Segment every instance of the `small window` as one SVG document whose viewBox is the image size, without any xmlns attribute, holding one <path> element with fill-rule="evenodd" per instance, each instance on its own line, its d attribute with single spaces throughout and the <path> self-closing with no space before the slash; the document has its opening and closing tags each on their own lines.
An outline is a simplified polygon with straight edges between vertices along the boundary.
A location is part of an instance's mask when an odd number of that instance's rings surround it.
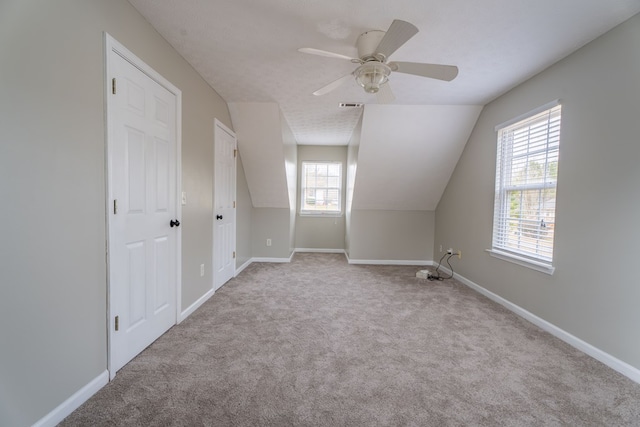
<svg viewBox="0 0 640 427">
<path fill-rule="evenodd" d="M 522 120 L 497 128 L 498 132 L 495 194 L 492 255 L 551 274 L 553 258 L 555 221 L 556 193 L 561 116 L 561 106 L 554 103 L 552 108 L 546 106 L 544 111 L 533 114 Z"/>
<path fill-rule="evenodd" d="M 301 214 L 313 215 L 332 214 L 341 214 L 341 198 L 342 176 L 341 171 L 343 165 L 339 162 L 306 162 L 302 162 L 301 191 Z"/>
</svg>

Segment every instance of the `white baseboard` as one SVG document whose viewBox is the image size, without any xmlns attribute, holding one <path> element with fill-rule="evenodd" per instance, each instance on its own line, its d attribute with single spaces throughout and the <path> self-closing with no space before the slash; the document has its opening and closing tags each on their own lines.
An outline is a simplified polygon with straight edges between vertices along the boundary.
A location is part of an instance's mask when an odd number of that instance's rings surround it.
<svg viewBox="0 0 640 427">
<path fill-rule="evenodd" d="M 98 391 L 108 383 L 109 379 L 109 372 L 106 370 L 99 375 L 79 390 L 53 410 L 34 424 L 33 427 L 53 427 L 60 423 L 65 418 L 85 402 Z"/>
<path fill-rule="evenodd" d="M 214 289 L 209 289 L 206 293 L 193 303 L 186 309 L 180 313 L 177 323 L 178 324 L 184 320 L 195 311 L 204 303 L 210 298 L 214 295 Z"/>
<path fill-rule="evenodd" d="M 291 260 L 291 258 L 281 258 L 261 257 L 254 257 L 256 258 L 252 258 L 252 262 L 276 263 L 289 263 Z"/>
<path fill-rule="evenodd" d="M 337 253 L 341 254 L 345 253 L 345 249 L 337 249 L 315 248 L 297 248 L 293 251 L 295 252 L 306 253 Z"/>
<path fill-rule="evenodd" d="M 295 253 L 335 253 L 344 254 L 349 264 L 390 265 L 397 265 L 434 266 L 434 261 L 416 260 L 368 260 L 350 259 L 348 255 L 344 249 L 307 248 L 296 248 L 290 258 L 282 258 L 254 257 L 247 261 L 240 267 L 236 270 L 235 277 L 239 274 L 251 264 L 254 262 L 279 263 L 287 263 L 291 262 L 292 258 Z"/>
<path fill-rule="evenodd" d="M 243 265 L 236 269 L 234 277 L 238 276 L 239 274 L 253 263 L 255 262 L 274 263 L 290 263 L 296 251 L 294 250 L 291 254 L 289 258 L 262 257 L 254 257 L 246 261 Z"/>
<path fill-rule="evenodd" d="M 237 268 L 235 272 L 234 277 L 236 277 L 253 262 L 253 259 L 251 258 L 244 263 L 238 268 Z"/>
<path fill-rule="evenodd" d="M 295 251 L 293 251 L 288 258 L 283 258 L 261 257 L 256 257 L 252 258 L 251 262 L 257 262 L 278 263 L 290 263 L 295 253 Z"/>
<path fill-rule="evenodd" d="M 594 346 L 590 344 L 519 306 L 492 292 L 473 282 L 465 277 L 454 272 L 453 278 L 457 280 L 474 290 L 503 306 L 526 320 L 532 323 L 577 349 L 592 357 L 637 383 L 640 383 L 640 370 Z M 451 274 L 451 270 L 441 267 L 447 274 Z"/>
<path fill-rule="evenodd" d="M 379 265 L 393 265 L 416 266 L 430 266 L 434 265 L 433 261 L 419 260 L 378 260 L 352 259 L 345 253 L 347 260 L 349 264 Z"/>
</svg>

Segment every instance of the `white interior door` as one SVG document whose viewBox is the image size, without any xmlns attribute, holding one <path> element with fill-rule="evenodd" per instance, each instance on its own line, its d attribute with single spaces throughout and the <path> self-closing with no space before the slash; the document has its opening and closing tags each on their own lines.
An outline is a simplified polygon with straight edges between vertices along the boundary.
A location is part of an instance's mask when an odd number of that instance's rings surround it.
<svg viewBox="0 0 640 427">
<path fill-rule="evenodd" d="M 112 375 L 167 330 L 176 323 L 179 251 L 179 209 L 177 201 L 178 182 L 177 125 L 177 96 L 112 49 L 108 54 L 108 78 L 112 89 L 107 93 L 108 123 L 109 235 L 110 343 L 110 370 Z"/>
<path fill-rule="evenodd" d="M 236 211 L 235 207 L 236 187 L 236 138 L 234 133 L 216 119 L 214 137 L 214 156 L 215 161 L 214 168 L 215 177 L 214 190 L 214 234 L 213 238 L 214 244 L 213 256 L 214 274 L 214 289 L 218 289 L 235 275 L 235 257 Z"/>
</svg>

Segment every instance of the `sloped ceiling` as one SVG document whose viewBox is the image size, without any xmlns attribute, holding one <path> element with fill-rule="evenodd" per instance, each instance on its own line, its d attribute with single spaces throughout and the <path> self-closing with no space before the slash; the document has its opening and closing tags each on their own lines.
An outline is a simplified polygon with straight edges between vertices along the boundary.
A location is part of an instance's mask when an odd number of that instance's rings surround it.
<svg viewBox="0 0 640 427">
<path fill-rule="evenodd" d="M 353 200 L 353 209 L 373 209 L 434 210 L 482 106 L 640 11 L 640 0 L 482 0 L 232 0 L 128 0 L 229 104 L 254 207 L 288 207 L 291 188 L 287 188 L 287 167 L 283 146 L 290 137 L 280 123 L 287 123 L 297 144 L 347 145 L 361 117 L 362 109 L 338 109 L 339 102 L 365 102 L 360 151 Z M 352 80 L 325 96 L 313 96 L 312 92 L 353 71 L 356 65 L 347 60 L 298 53 L 297 48 L 311 47 L 356 57 L 356 40 L 363 31 L 388 29 L 393 19 L 403 19 L 416 25 L 420 32 L 392 54 L 390 60 L 458 65 L 459 75 L 451 83 L 392 72 L 389 83 L 397 99 L 390 105 L 376 105 L 374 96 L 366 93 Z"/>
<path fill-rule="evenodd" d="M 290 208 L 290 198 L 286 165 L 284 136 L 288 130 L 283 130 L 280 109 L 276 103 L 230 103 L 229 108 L 233 117 L 239 151 L 241 156 L 252 201 L 254 207 L 279 208 Z"/>
<path fill-rule="evenodd" d="M 312 47 L 355 57 L 357 35 L 373 29 L 386 30 L 394 19 L 407 20 L 421 31 L 390 56 L 393 61 L 411 61 L 457 65 L 460 71 L 458 77 L 450 83 L 392 72 L 390 80 L 398 105 L 483 105 L 640 11 L 640 1 L 632 0 L 288 0 L 129 0 L 159 32 L 209 83 L 228 102 L 273 102 L 279 105 L 299 144 L 346 144 L 359 118 L 358 112 L 336 108 L 340 101 L 374 103 L 375 97 L 368 95 L 353 81 L 324 96 L 312 96 L 313 91 L 354 70 L 355 65 L 346 60 L 313 56 L 296 52 L 299 47 Z"/>
<path fill-rule="evenodd" d="M 364 112 L 354 189 L 352 209 L 413 210 L 435 210 L 438 203 L 480 113 L 482 106 L 422 106 L 366 105 Z"/>
</svg>

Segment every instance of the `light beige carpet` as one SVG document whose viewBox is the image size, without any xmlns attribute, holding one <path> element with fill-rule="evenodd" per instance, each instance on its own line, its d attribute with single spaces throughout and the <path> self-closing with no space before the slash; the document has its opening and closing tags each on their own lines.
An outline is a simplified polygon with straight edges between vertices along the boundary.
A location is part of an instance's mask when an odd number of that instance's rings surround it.
<svg viewBox="0 0 640 427">
<path fill-rule="evenodd" d="M 64 421 L 63 426 L 112 426 L 116 425 L 165 426 L 439 426 L 453 425 L 494 426 L 558 425 L 575 426 L 640 426 L 640 386 L 452 279 L 437 283 L 415 278 L 416 266 L 349 266 L 341 254 L 296 254 L 291 264 L 252 264 L 181 324 L 172 329 L 117 373 L 116 378 Z"/>
</svg>

